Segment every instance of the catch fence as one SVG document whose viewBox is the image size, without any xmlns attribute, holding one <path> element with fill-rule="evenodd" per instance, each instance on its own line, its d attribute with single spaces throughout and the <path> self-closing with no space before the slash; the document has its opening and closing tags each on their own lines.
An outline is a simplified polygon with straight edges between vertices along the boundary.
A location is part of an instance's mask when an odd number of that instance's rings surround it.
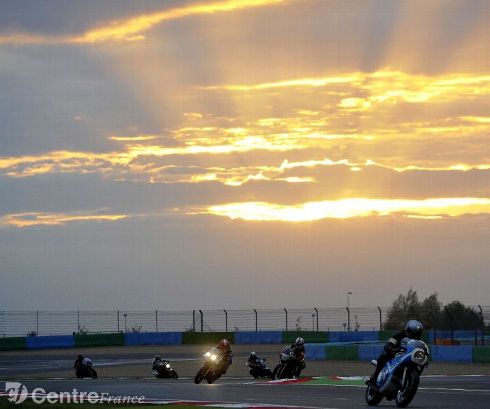
<svg viewBox="0 0 490 409">
<path fill-rule="evenodd" d="M 155 310 L 149 311 L 127 311 L 123 310 L 97 311 L 0 311 L 0 337 L 47 335 L 84 334 L 128 332 L 172 332 L 201 331 L 206 332 L 267 331 L 370 331 L 383 329 L 383 323 L 387 316 L 388 308 L 378 307 L 352 308 L 344 308 L 264 309 L 232 309 L 210 310 L 170 311 Z M 478 306 L 472 308 L 480 318 L 475 328 L 482 329 L 490 324 L 490 306 Z"/>
</svg>

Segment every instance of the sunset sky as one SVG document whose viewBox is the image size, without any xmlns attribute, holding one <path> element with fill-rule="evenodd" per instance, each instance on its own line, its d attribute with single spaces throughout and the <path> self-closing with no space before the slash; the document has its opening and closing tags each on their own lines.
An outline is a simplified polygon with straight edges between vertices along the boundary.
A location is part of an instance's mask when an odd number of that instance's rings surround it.
<svg viewBox="0 0 490 409">
<path fill-rule="evenodd" d="M 490 304 L 490 1 L 409 0 L 226 0 L 200 1 L 178 0 L 94 0 L 0 1 L 0 309 L 163 309 L 344 306 L 347 290 L 354 306 L 387 306 L 398 295 L 413 287 L 423 296 L 437 291 L 444 303 L 458 298 L 467 304 Z"/>
</svg>

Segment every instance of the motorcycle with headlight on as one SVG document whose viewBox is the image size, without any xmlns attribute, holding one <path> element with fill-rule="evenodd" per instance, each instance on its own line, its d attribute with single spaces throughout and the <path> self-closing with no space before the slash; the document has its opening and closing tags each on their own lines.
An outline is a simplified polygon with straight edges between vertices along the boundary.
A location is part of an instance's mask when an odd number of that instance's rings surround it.
<svg viewBox="0 0 490 409">
<path fill-rule="evenodd" d="M 151 372 L 151 374 L 155 376 L 157 378 L 163 378 L 178 379 L 178 375 L 177 373 L 172 367 L 169 361 L 163 360 L 162 360 L 152 365 L 153 366 Z"/>
<path fill-rule="evenodd" d="M 202 365 L 198 371 L 194 378 L 194 382 L 198 384 L 205 379 L 209 385 L 210 384 L 219 379 L 224 372 L 224 367 L 227 365 L 224 361 L 225 355 L 222 351 L 215 347 L 203 355 L 203 361 Z"/>
<path fill-rule="evenodd" d="M 365 395 L 366 403 L 371 406 L 379 404 L 384 397 L 390 401 L 395 399 L 397 407 L 406 407 L 412 400 L 415 396 L 419 385 L 420 376 L 428 364 L 430 353 L 428 346 L 420 340 L 404 338 L 401 343 L 401 347 L 397 351 L 395 357 L 386 363 L 385 367 L 380 372 L 375 384 L 368 383 Z M 374 360 L 370 362 L 376 367 L 376 361 Z"/>
</svg>

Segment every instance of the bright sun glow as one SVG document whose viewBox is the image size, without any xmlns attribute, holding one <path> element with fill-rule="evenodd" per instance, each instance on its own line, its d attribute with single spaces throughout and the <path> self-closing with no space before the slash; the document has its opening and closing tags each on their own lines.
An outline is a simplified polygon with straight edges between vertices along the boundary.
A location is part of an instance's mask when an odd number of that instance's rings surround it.
<svg viewBox="0 0 490 409">
<path fill-rule="evenodd" d="M 440 198 L 420 200 L 395 200 L 356 198 L 332 201 L 310 202 L 294 206 L 290 206 L 260 202 L 232 203 L 212 206 L 201 211 L 191 212 L 199 214 L 209 214 L 250 221 L 272 221 L 301 222 L 312 221 L 330 218 L 341 219 L 346 218 L 371 216 L 375 215 L 382 216 L 397 214 L 408 217 L 435 218 L 446 216 L 460 216 L 464 214 L 471 214 L 490 213 L 490 198 Z"/>
</svg>

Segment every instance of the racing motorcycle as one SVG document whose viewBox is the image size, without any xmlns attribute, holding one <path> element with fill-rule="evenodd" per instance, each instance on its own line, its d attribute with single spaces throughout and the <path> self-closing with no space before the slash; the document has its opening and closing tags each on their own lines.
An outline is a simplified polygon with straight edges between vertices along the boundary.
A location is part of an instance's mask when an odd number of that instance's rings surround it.
<svg viewBox="0 0 490 409">
<path fill-rule="evenodd" d="M 152 367 L 151 374 L 153 375 L 157 378 L 167 378 L 178 379 L 178 375 L 176 371 L 172 368 L 169 361 L 163 360 L 153 365 L 153 369 Z"/>
<path fill-rule="evenodd" d="M 249 361 L 245 364 L 249 369 L 249 371 L 250 375 L 254 377 L 255 379 L 262 378 L 272 378 L 272 373 L 266 363 L 266 359 L 259 358 L 254 361 Z"/>
<path fill-rule="evenodd" d="M 93 366 L 91 359 L 87 358 L 85 358 L 82 362 L 79 369 L 76 372 L 77 377 L 81 379 L 86 378 L 98 379 L 97 378 L 97 373 Z"/>
<path fill-rule="evenodd" d="M 429 348 L 423 341 L 406 338 L 402 340 L 401 345 L 393 359 L 389 361 L 381 371 L 374 385 L 368 383 L 365 395 L 366 403 L 371 406 L 379 404 L 384 397 L 390 401 L 395 399 L 397 407 L 406 407 L 412 400 L 416 394 L 422 372 L 427 367 L 430 354 Z M 376 367 L 376 361 L 374 360 L 370 362 Z"/>
<path fill-rule="evenodd" d="M 287 379 L 292 378 L 297 375 L 299 377 L 299 367 L 304 365 L 305 356 L 304 352 L 302 352 L 296 356 L 287 351 L 282 351 L 280 355 L 280 362 L 277 364 L 272 373 L 272 379 Z"/>
<path fill-rule="evenodd" d="M 222 351 L 215 347 L 203 355 L 203 361 L 202 365 L 198 371 L 194 378 L 194 382 L 198 384 L 205 379 L 209 385 L 210 384 L 219 379 L 224 372 L 224 366 L 228 365 L 224 361 L 225 355 Z"/>
</svg>

